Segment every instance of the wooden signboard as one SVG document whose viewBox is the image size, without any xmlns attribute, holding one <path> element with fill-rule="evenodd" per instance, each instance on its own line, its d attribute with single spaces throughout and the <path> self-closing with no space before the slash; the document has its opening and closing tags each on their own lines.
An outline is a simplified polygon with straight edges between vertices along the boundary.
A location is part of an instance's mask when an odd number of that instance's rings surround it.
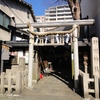
<svg viewBox="0 0 100 100">
<path fill-rule="evenodd" d="M 2 54 L 1 59 L 2 60 L 9 60 L 9 47 L 5 45 L 2 44 L 2 51 L 1 56 Z"/>
</svg>

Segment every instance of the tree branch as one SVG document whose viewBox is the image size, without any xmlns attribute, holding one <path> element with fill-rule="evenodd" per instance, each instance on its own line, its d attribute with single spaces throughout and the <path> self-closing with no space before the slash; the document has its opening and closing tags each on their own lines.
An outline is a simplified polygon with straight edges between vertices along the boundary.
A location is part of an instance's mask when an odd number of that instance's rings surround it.
<svg viewBox="0 0 100 100">
<path fill-rule="evenodd" d="M 80 7 L 79 0 L 66 0 L 68 3 L 71 9 L 72 15 L 74 20 L 79 20 L 80 18 Z"/>
<path fill-rule="evenodd" d="M 72 8 L 74 4 L 73 1 L 74 0 L 66 0 L 68 3 L 70 7 L 71 8 Z"/>
</svg>

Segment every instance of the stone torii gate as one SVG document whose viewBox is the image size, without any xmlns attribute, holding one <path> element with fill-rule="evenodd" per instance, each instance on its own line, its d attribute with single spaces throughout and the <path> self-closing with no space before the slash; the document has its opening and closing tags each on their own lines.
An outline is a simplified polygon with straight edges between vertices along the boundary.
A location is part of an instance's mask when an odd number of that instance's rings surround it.
<svg viewBox="0 0 100 100">
<path fill-rule="evenodd" d="M 29 57 L 28 72 L 28 87 L 31 88 L 32 88 L 32 80 L 33 66 L 34 68 L 33 63 L 33 56 L 34 44 L 35 46 L 34 41 L 34 35 L 43 35 L 41 36 L 50 35 L 58 34 L 62 35 L 68 33 L 68 34 L 72 33 L 73 37 L 73 49 L 74 47 L 73 51 L 74 57 L 73 55 L 74 59 L 74 75 L 75 73 L 74 77 L 74 81 L 75 85 L 74 84 L 75 89 L 78 89 L 79 77 L 79 65 L 78 50 L 78 38 L 76 37 L 78 37 L 77 33 L 78 35 L 78 30 L 77 26 L 80 25 L 92 25 L 96 22 L 95 21 L 94 19 L 89 19 L 85 20 L 75 20 L 71 21 L 57 22 L 53 22 L 37 23 L 31 23 L 27 24 L 29 23 L 16 24 L 16 28 L 29 28 L 29 30 L 28 30 L 30 34 L 29 35 Z M 66 26 L 72 26 L 73 28 L 71 30 L 67 31 L 62 31 L 56 32 L 58 31 L 54 32 L 34 32 L 34 28 L 41 28 L 46 27 L 44 28 L 49 27 L 64 27 Z M 60 44 L 55 44 L 58 45 Z"/>
</svg>

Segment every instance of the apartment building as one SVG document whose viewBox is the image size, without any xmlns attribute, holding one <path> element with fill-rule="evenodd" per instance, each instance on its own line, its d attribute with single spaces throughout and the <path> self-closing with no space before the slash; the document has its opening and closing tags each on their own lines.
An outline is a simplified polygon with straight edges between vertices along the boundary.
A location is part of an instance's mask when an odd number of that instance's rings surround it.
<svg viewBox="0 0 100 100">
<path fill-rule="evenodd" d="M 45 18 L 46 22 L 51 22 L 60 21 L 64 21 L 73 20 L 72 16 L 71 11 L 68 4 L 64 5 L 61 5 L 53 7 L 51 7 L 46 10 L 45 11 Z"/>
<path fill-rule="evenodd" d="M 73 20 L 70 8 L 68 4 L 64 4 L 62 5 L 51 7 L 49 7 L 49 8 L 45 10 L 45 15 L 43 16 L 36 16 L 37 23 L 38 22 L 55 22 L 64 21 L 68 21 Z M 51 28 L 44 28 L 46 29 L 42 28 L 41 27 L 40 31 L 46 31 L 50 29 L 53 29 Z"/>
</svg>

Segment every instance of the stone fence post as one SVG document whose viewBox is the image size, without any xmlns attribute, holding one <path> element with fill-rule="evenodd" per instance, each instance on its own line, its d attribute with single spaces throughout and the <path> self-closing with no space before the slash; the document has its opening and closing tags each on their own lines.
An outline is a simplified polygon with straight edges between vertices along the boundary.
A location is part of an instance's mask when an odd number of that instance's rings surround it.
<svg viewBox="0 0 100 100">
<path fill-rule="evenodd" d="M 24 71 L 25 69 L 25 58 L 21 57 L 19 59 L 19 69 L 20 71 Z"/>
</svg>

